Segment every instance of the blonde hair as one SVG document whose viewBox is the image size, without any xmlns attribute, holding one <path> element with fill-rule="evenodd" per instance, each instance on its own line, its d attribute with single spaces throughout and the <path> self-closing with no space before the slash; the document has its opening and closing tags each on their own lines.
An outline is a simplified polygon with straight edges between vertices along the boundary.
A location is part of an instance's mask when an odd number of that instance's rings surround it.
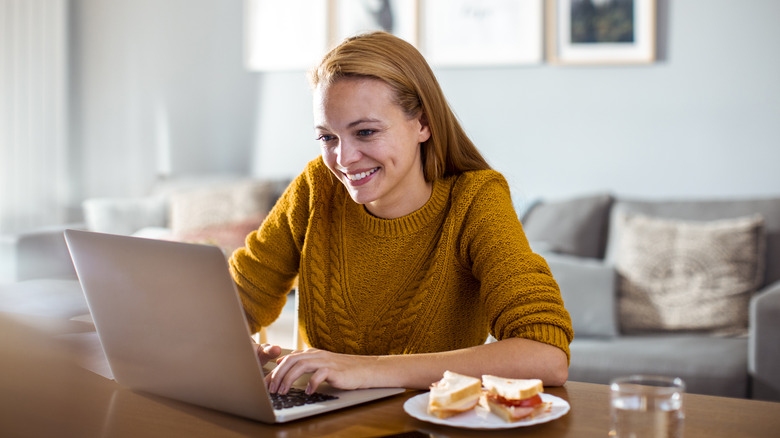
<svg viewBox="0 0 780 438">
<path fill-rule="evenodd" d="M 471 170 L 491 169 L 489 165 L 466 134 L 447 102 L 433 72 L 423 57 L 415 47 L 405 41 L 386 32 L 372 32 L 348 38 L 325 55 L 318 67 L 311 71 L 309 77 L 313 87 L 326 86 L 346 77 L 371 78 L 381 80 L 393 89 L 397 103 L 410 118 L 422 114 L 423 120 L 427 122 L 432 135 L 422 146 L 422 156 L 423 170 L 426 181 Z"/>
</svg>

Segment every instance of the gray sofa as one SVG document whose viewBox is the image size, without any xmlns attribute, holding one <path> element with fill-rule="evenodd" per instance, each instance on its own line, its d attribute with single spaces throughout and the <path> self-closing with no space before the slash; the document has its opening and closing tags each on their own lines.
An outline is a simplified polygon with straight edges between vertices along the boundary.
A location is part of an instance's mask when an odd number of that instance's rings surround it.
<svg viewBox="0 0 780 438">
<path fill-rule="evenodd" d="M 685 381 L 689 392 L 714 395 L 780 401 L 780 198 L 743 200 L 630 200 L 603 193 L 571 199 L 537 203 L 528 208 L 521 219 L 532 247 L 545 256 L 560 286 L 565 303 L 572 317 L 575 332 L 569 378 L 576 381 L 607 383 L 616 376 L 643 373 L 680 376 Z"/>
</svg>

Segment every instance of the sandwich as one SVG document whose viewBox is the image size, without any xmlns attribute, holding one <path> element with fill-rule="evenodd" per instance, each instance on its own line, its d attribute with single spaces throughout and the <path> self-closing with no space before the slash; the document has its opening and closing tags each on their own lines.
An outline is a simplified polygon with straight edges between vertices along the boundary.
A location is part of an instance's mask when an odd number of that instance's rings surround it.
<svg viewBox="0 0 780 438">
<path fill-rule="evenodd" d="M 493 413 L 507 422 L 514 422 L 542 412 L 547 404 L 542 402 L 541 395 L 543 388 L 542 380 L 536 379 L 514 379 L 504 378 L 488 375 L 482 375 L 482 383 L 484 390 L 483 403 Z"/>
<path fill-rule="evenodd" d="M 481 388 L 482 383 L 479 379 L 472 377 L 463 375 L 449 371 L 445 371 L 442 379 L 434 383 L 430 388 L 428 407 L 428 413 L 439 418 L 446 418 L 473 409 L 480 400 L 482 392 Z"/>
</svg>

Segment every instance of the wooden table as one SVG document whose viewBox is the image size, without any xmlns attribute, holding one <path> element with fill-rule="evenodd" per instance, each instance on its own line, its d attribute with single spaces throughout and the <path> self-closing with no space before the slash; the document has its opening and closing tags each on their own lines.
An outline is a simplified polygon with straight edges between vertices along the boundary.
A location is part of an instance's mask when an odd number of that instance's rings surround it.
<svg viewBox="0 0 780 438">
<path fill-rule="evenodd" d="M 457 429 L 419 421 L 406 414 L 402 409 L 403 402 L 420 391 L 411 391 L 383 400 L 283 425 L 267 425 L 159 397 L 136 393 L 77 365 L 73 353 L 51 336 L 37 332 L 0 315 L 0 437 L 93 437 L 178 437 L 352 437 L 407 436 L 454 437 L 501 436 L 602 438 L 607 436 L 609 421 L 609 393 L 606 385 L 571 382 L 560 388 L 545 388 L 547 392 L 567 400 L 572 410 L 562 418 L 545 424 L 515 429 L 487 431 Z M 685 438 L 711 438 L 780 437 L 780 403 L 685 394 Z"/>
</svg>

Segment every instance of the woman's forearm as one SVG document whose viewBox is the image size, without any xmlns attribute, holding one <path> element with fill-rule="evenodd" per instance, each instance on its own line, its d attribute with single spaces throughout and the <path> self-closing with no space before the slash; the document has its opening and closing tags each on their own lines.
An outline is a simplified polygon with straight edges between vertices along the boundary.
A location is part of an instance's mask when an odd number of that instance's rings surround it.
<svg viewBox="0 0 780 438">
<path fill-rule="evenodd" d="M 381 356 L 375 358 L 376 362 L 373 376 L 378 380 L 374 386 L 403 387 L 425 389 L 442 377 L 444 371 L 448 370 L 477 377 L 487 374 L 510 378 L 540 378 L 546 386 L 559 386 L 564 384 L 568 377 L 568 361 L 565 353 L 557 347 L 527 339 L 513 338 L 464 349 L 435 353 L 407 355 Z"/>
</svg>

